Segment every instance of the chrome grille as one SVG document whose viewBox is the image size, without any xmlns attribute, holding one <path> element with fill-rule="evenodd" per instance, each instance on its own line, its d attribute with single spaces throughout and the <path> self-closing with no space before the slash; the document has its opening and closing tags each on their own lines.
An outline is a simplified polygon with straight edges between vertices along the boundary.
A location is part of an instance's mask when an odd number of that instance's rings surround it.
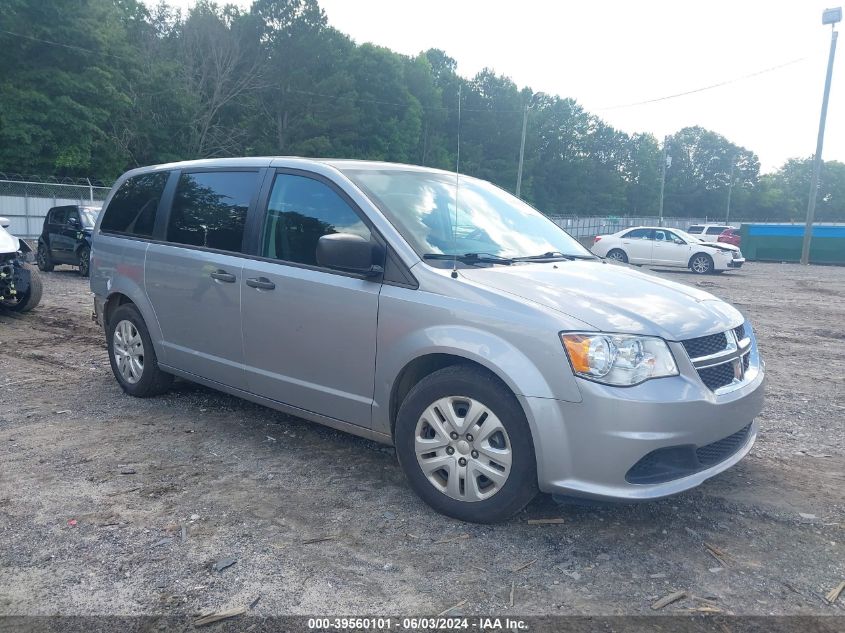
<svg viewBox="0 0 845 633">
<path fill-rule="evenodd" d="M 734 368 L 732 363 L 729 362 L 697 370 L 699 375 L 706 386 L 712 391 L 728 385 L 732 383 L 735 377 Z"/>
<path fill-rule="evenodd" d="M 726 349 L 728 345 L 726 334 L 724 332 L 720 333 L 681 341 L 691 359 L 712 355 Z"/>
<path fill-rule="evenodd" d="M 744 324 L 727 331 L 687 340 L 681 342 L 690 358 L 700 378 L 706 387 L 714 392 L 728 386 L 742 383 L 750 366 L 751 343 Z"/>
</svg>

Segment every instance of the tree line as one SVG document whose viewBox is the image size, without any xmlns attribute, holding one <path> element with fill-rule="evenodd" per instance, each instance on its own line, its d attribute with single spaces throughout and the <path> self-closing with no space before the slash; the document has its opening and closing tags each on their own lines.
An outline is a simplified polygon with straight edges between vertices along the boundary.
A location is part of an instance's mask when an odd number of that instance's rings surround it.
<svg viewBox="0 0 845 633">
<path fill-rule="evenodd" d="M 528 107 L 522 197 L 549 214 L 656 215 L 664 149 L 652 134 L 625 134 L 583 109 L 574 98 L 538 93 L 486 68 L 470 79 L 457 75 L 456 61 L 437 48 L 409 57 L 372 44 L 359 44 L 329 25 L 316 0 L 255 0 L 247 10 L 203 0 L 184 13 L 162 2 L 152 10 L 137 0 L 3 0 L 0 17 L 0 171 L 62 176 L 85 176 L 111 180 L 130 167 L 194 158 L 245 155 L 288 155 L 376 159 L 454 169 L 460 116 L 461 171 L 515 190 L 523 117 Z M 805 215 L 812 160 L 793 158 L 773 173 L 761 175 L 757 155 L 712 131 L 690 126 L 669 137 L 666 149 L 672 164 L 666 171 L 664 209 L 665 216 L 724 218 L 730 189 L 732 217 L 792 221 Z M 845 164 L 829 160 L 823 167 L 816 219 L 845 221 Z"/>
</svg>

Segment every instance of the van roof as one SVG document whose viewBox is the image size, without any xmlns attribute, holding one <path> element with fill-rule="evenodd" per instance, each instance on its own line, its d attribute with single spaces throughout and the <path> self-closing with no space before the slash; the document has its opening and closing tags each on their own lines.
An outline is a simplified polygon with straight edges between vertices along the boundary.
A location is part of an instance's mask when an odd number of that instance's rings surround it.
<svg viewBox="0 0 845 633">
<path fill-rule="evenodd" d="M 261 157 L 240 157 L 203 159 L 175 162 L 141 167 L 137 171 L 172 169 L 227 167 L 279 167 L 286 166 L 293 167 L 298 166 L 305 167 L 319 165 L 328 165 L 340 171 L 349 170 L 366 170 L 381 171 L 392 170 L 430 172 L 446 174 L 455 174 L 453 172 L 427 167 L 409 164 L 353 159 L 321 158 L 313 158 L 293 156 L 265 156 Z"/>
</svg>

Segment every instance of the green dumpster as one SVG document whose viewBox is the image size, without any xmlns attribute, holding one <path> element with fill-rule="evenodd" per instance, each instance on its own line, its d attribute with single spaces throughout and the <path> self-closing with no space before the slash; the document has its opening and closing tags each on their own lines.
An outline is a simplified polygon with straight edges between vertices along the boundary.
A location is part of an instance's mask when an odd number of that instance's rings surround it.
<svg viewBox="0 0 845 633">
<path fill-rule="evenodd" d="M 741 249 L 747 260 L 758 261 L 800 262 L 805 225 L 801 224 L 745 224 L 741 224 Z M 813 225 L 813 235 L 810 252 L 810 263 L 845 265 L 845 224 Z"/>
</svg>

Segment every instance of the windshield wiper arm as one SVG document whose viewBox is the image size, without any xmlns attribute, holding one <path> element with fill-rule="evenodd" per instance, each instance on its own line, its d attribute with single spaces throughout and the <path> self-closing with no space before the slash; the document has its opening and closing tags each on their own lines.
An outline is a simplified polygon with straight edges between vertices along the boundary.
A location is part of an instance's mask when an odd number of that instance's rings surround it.
<svg viewBox="0 0 845 633">
<path fill-rule="evenodd" d="M 490 263 L 506 265 L 510 265 L 516 260 L 511 258 L 503 257 L 488 253 L 471 252 L 462 254 L 429 253 L 423 254 L 423 259 L 438 260 L 457 260 L 463 263 Z"/>
<path fill-rule="evenodd" d="M 555 251 L 537 255 L 525 256 L 513 258 L 513 261 L 549 261 L 570 260 L 582 259 L 587 260 L 592 259 L 596 259 L 596 256 L 575 254 L 564 254 L 558 251 Z"/>
</svg>

